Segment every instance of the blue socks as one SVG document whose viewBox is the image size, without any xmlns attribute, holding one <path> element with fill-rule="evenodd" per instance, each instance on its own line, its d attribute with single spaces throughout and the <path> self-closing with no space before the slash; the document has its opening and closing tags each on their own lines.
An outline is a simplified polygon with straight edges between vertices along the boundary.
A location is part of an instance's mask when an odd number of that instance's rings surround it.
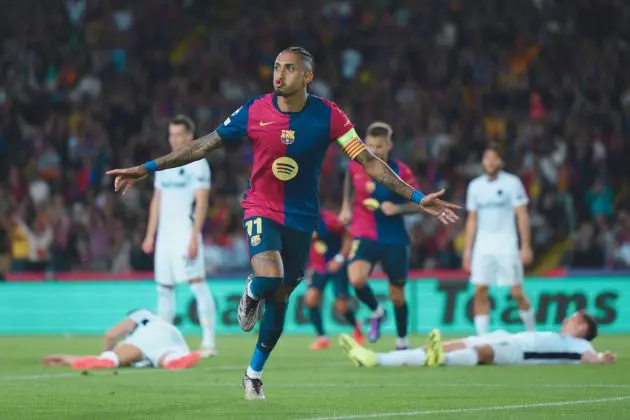
<svg viewBox="0 0 630 420">
<path fill-rule="evenodd" d="M 367 284 L 363 285 L 365 286 L 359 288 L 355 287 L 355 292 L 358 299 L 369 307 L 371 311 L 376 311 L 379 305 L 375 295 L 371 287 Z"/>
<path fill-rule="evenodd" d="M 261 378 L 264 367 L 268 358 L 279 339 L 282 334 L 288 305 L 287 299 L 277 297 L 275 292 L 279 289 L 280 283 L 273 293 L 269 290 L 263 295 L 256 295 L 265 297 L 264 312 L 260 327 L 257 343 L 247 371 L 247 376 L 251 378 Z M 269 280 L 271 278 L 255 278 Z"/>
<path fill-rule="evenodd" d="M 315 328 L 316 332 L 318 336 L 323 336 L 326 334 L 325 333 L 322 320 L 321 311 L 319 307 L 320 306 L 317 306 L 309 309 L 310 315 L 311 320 Z"/>
<path fill-rule="evenodd" d="M 283 278 L 279 277 L 263 277 L 255 276 L 249 284 L 248 291 L 248 295 L 252 298 L 257 300 L 261 299 L 266 299 L 273 296 L 279 288 L 283 282 Z"/>
<path fill-rule="evenodd" d="M 394 311 L 396 324 L 397 332 L 398 337 L 403 338 L 407 337 L 408 323 L 408 306 L 406 302 L 403 305 L 398 307 L 394 306 Z"/>
</svg>

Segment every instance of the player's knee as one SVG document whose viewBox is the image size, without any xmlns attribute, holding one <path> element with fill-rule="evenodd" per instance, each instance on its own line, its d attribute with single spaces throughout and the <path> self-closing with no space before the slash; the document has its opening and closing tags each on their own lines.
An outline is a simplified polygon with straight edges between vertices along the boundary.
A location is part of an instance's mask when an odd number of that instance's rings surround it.
<svg viewBox="0 0 630 420">
<path fill-rule="evenodd" d="M 320 298 L 321 294 L 320 291 L 314 288 L 309 288 L 306 293 L 305 298 L 305 303 L 309 308 L 313 308 L 319 306 L 320 302 Z"/>
<path fill-rule="evenodd" d="M 494 357 L 494 352 L 493 348 L 489 345 L 483 345 L 475 348 L 478 356 L 478 364 L 483 365 L 489 365 L 493 363 Z"/>
<path fill-rule="evenodd" d="M 395 286 L 391 285 L 390 284 L 389 289 L 390 298 L 394 306 L 398 307 L 404 305 L 406 300 L 405 291 L 403 287 Z"/>
<path fill-rule="evenodd" d="M 489 292 L 488 291 L 488 287 L 486 286 L 477 286 L 475 290 L 475 300 L 480 301 L 487 301 L 488 299 Z"/>
<path fill-rule="evenodd" d="M 342 314 L 347 312 L 348 310 L 348 304 L 347 299 L 343 298 L 337 298 L 334 303 L 334 307 L 337 312 Z"/>
<path fill-rule="evenodd" d="M 511 289 L 511 294 L 513 299 L 518 302 L 521 303 L 525 302 L 527 298 L 521 286 L 516 286 Z"/>
</svg>

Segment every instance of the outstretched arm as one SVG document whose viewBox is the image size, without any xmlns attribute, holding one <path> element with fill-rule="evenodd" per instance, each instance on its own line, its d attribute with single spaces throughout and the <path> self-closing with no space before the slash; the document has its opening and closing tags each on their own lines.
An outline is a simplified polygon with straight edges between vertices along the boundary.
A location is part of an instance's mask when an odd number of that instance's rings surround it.
<svg viewBox="0 0 630 420">
<path fill-rule="evenodd" d="M 107 174 L 116 176 L 114 189 L 117 191 L 122 190 L 123 194 L 138 181 L 144 178 L 150 173 L 166 169 L 183 166 L 187 164 L 204 158 L 211 152 L 217 149 L 223 145 L 223 141 L 216 130 L 211 133 L 195 140 L 187 147 L 181 150 L 175 151 L 139 166 L 123 169 L 116 169 L 108 171 Z"/>
<path fill-rule="evenodd" d="M 156 170 L 161 170 L 170 168 L 183 166 L 187 164 L 204 158 L 211 152 L 217 149 L 223 145 L 222 140 L 216 130 L 211 133 L 195 140 L 187 147 L 181 150 L 172 152 L 167 155 L 155 159 Z"/>
<path fill-rule="evenodd" d="M 362 165 L 370 176 L 384 186 L 420 206 L 422 210 L 438 218 L 442 223 L 447 224 L 456 222 L 459 218 L 452 209 L 458 209 L 460 206 L 443 201 L 439 197 L 444 194 L 444 190 L 426 196 L 412 187 L 404 181 L 383 161 L 372 154 L 369 150 L 364 148 L 354 159 Z"/>
</svg>

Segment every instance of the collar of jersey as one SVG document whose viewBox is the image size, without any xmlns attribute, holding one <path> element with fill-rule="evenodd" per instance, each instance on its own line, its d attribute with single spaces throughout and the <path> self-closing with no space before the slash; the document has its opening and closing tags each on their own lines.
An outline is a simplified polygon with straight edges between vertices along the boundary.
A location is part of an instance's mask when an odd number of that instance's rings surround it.
<svg viewBox="0 0 630 420">
<path fill-rule="evenodd" d="M 272 101 L 274 106 L 277 111 L 283 114 L 290 115 L 296 115 L 301 113 L 305 111 L 311 99 L 311 95 L 307 93 L 307 96 L 305 104 L 302 110 L 297 112 L 287 112 L 281 111 L 278 105 L 277 100 L 277 96 L 274 92 L 272 95 Z"/>
</svg>

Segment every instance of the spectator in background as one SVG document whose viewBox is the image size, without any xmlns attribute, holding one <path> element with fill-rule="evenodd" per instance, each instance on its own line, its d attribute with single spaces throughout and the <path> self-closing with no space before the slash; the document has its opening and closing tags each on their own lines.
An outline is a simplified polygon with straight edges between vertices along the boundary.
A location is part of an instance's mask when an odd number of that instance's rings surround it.
<svg viewBox="0 0 630 420">
<path fill-rule="evenodd" d="M 0 281 L 4 281 L 11 268 L 11 241 L 10 237 L 11 227 L 10 221 L 5 211 L 0 209 Z"/>
<path fill-rule="evenodd" d="M 32 230 L 20 217 L 15 220 L 19 231 L 25 235 L 28 245 L 28 254 L 26 266 L 27 271 L 41 272 L 48 268 L 51 262 L 51 246 L 54 238 L 52 228 L 48 216 L 43 212 L 38 214 L 33 224 Z"/>
</svg>

